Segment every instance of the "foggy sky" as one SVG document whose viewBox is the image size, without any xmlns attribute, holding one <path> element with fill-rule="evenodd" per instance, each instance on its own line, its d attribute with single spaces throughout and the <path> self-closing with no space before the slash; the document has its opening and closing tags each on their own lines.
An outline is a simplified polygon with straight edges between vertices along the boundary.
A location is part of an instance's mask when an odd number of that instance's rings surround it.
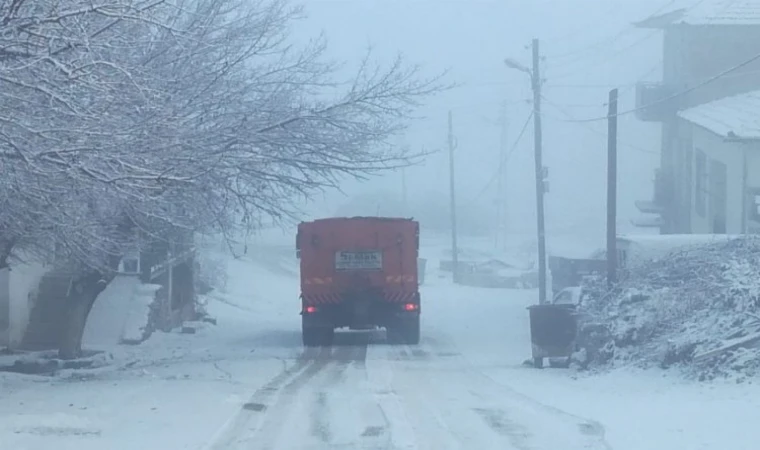
<svg viewBox="0 0 760 450">
<path fill-rule="evenodd" d="M 564 119 L 604 117 L 609 89 L 620 87 L 620 111 L 634 107 L 634 83 L 641 80 L 660 80 L 662 32 L 635 28 L 630 24 L 658 11 L 672 10 L 680 4 L 663 0 L 528 0 L 473 1 L 306 0 L 308 19 L 297 25 L 295 37 L 301 39 L 324 32 L 329 42 L 329 57 L 350 62 L 344 71 L 347 77 L 371 43 L 378 58 L 388 61 L 398 50 L 433 74 L 449 68 L 451 80 L 464 86 L 437 96 L 421 113 L 428 117 L 411 128 L 403 141 L 414 148 L 441 149 L 442 153 L 407 171 L 407 184 L 410 197 L 429 190 L 448 196 L 448 158 L 446 151 L 446 114 L 451 108 L 458 145 L 456 161 L 459 201 L 472 201 L 492 176 L 498 163 L 500 126 L 498 122 L 500 102 L 508 102 L 508 142 L 510 146 L 530 113 L 530 84 L 526 74 L 507 69 L 502 62 L 506 56 L 530 65 L 529 43 L 534 36 L 541 39 L 544 85 L 544 164 L 549 167 L 551 190 L 546 199 L 548 229 L 579 229 L 603 234 L 604 222 L 606 167 L 606 122 L 568 123 Z M 659 125 L 638 121 L 633 114 L 620 116 L 619 187 L 619 224 L 626 228 L 637 214 L 633 201 L 651 198 L 653 173 L 659 162 Z M 532 230 L 535 224 L 532 125 L 509 162 L 509 212 L 514 230 Z M 342 187 L 348 196 L 377 189 L 401 191 L 401 176 L 397 173 L 391 173 L 366 183 L 348 182 Z M 315 216 L 328 216 L 347 198 L 341 193 L 330 193 L 309 208 Z M 495 195 L 494 188 L 481 200 L 488 201 Z"/>
</svg>

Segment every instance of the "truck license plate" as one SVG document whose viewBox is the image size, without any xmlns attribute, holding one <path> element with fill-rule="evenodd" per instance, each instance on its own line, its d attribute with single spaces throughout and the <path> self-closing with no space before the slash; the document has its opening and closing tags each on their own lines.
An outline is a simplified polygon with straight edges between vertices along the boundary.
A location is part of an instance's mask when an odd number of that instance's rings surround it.
<svg viewBox="0 0 760 450">
<path fill-rule="evenodd" d="M 382 251 L 337 251 L 335 265 L 336 270 L 382 270 Z"/>
</svg>

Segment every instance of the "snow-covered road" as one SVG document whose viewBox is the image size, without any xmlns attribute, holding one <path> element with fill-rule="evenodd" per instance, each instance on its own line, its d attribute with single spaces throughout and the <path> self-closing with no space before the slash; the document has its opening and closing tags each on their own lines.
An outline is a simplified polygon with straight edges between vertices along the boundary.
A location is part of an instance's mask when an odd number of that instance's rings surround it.
<svg viewBox="0 0 760 450">
<path fill-rule="evenodd" d="M 388 346 L 383 332 L 363 333 L 339 332 L 332 348 L 304 350 L 301 344 L 297 273 L 291 247 L 275 245 L 248 250 L 253 256 L 228 261 L 228 282 L 225 291 L 215 293 L 209 306 L 220 325 L 204 327 L 196 335 L 158 334 L 139 347 L 115 349 L 114 367 L 49 379 L 8 375 L 0 376 L 0 449 L 142 449 L 304 449 L 480 449 L 551 450 L 560 449 L 671 450 L 675 448 L 756 450 L 760 435 L 752 421 L 760 412 L 760 389 L 752 385 L 691 385 L 659 372 L 634 373 L 629 371 L 595 376 L 573 375 L 562 369 L 535 370 L 521 365 L 530 352 L 526 306 L 535 300 L 535 292 L 457 287 L 439 276 L 432 261 L 422 293 L 425 306 L 420 346 Z"/>
<path fill-rule="evenodd" d="M 210 447 L 216 449 L 465 449 L 605 449 L 604 428 L 599 424 L 546 406 L 501 385 L 465 359 L 448 342 L 429 337 L 418 347 L 384 345 L 382 336 L 347 333 L 338 336 L 338 343 L 331 348 L 306 350 L 291 368 L 279 374 L 255 392 L 226 425 Z"/>
</svg>

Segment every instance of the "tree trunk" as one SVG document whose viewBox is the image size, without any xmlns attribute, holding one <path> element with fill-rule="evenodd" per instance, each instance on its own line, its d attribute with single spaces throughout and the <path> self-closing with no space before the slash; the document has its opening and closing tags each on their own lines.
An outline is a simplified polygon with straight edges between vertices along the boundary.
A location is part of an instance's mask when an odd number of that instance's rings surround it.
<svg viewBox="0 0 760 450">
<path fill-rule="evenodd" d="M 106 270 L 106 274 L 100 271 L 92 271 L 75 281 L 68 299 L 67 317 L 61 332 L 61 337 L 58 352 L 61 359 L 68 360 L 80 357 L 82 353 L 82 340 L 88 316 L 97 298 L 114 278 L 123 255 L 117 252 L 108 256 L 108 266 L 110 270 Z M 124 215 L 117 227 L 118 232 L 123 236 L 128 236 L 134 228 L 134 224 L 128 216 Z"/>
<path fill-rule="evenodd" d="M 75 282 L 71 294 L 68 299 L 67 316 L 61 334 L 59 349 L 59 359 L 70 360 L 80 357 L 82 353 L 82 340 L 87 318 L 99 294 L 105 289 L 112 279 L 106 279 L 100 272 L 95 272 Z"/>
<path fill-rule="evenodd" d="M 15 239 L 7 240 L 0 240 L 0 269 L 3 269 L 9 267 L 8 260 L 15 245 Z"/>
</svg>

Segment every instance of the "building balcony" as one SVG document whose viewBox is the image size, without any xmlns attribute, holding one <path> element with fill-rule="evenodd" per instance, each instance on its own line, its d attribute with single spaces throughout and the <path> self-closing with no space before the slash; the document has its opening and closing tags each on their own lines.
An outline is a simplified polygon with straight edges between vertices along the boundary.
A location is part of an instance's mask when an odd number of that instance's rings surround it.
<svg viewBox="0 0 760 450">
<path fill-rule="evenodd" d="M 647 228 L 662 228 L 665 223 L 664 216 L 668 205 L 672 198 L 671 192 L 672 192 L 667 172 L 659 169 L 655 171 L 654 182 L 654 192 L 652 200 L 644 200 L 636 201 L 635 205 L 642 214 L 642 216 L 632 221 L 635 226 Z"/>
<path fill-rule="evenodd" d="M 661 214 L 664 210 L 663 206 L 651 200 L 640 200 L 635 202 L 636 208 L 641 212 L 645 214 Z"/>
<path fill-rule="evenodd" d="M 679 100 L 673 96 L 676 94 L 675 89 L 662 83 L 641 82 L 636 85 L 636 115 L 639 120 L 650 122 L 661 122 L 674 116 L 678 110 Z"/>
<path fill-rule="evenodd" d="M 662 228 L 664 225 L 664 221 L 662 217 L 658 215 L 643 215 L 645 216 L 638 217 L 631 220 L 631 223 L 635 226 L 641 228 Z"/>
</svg>

